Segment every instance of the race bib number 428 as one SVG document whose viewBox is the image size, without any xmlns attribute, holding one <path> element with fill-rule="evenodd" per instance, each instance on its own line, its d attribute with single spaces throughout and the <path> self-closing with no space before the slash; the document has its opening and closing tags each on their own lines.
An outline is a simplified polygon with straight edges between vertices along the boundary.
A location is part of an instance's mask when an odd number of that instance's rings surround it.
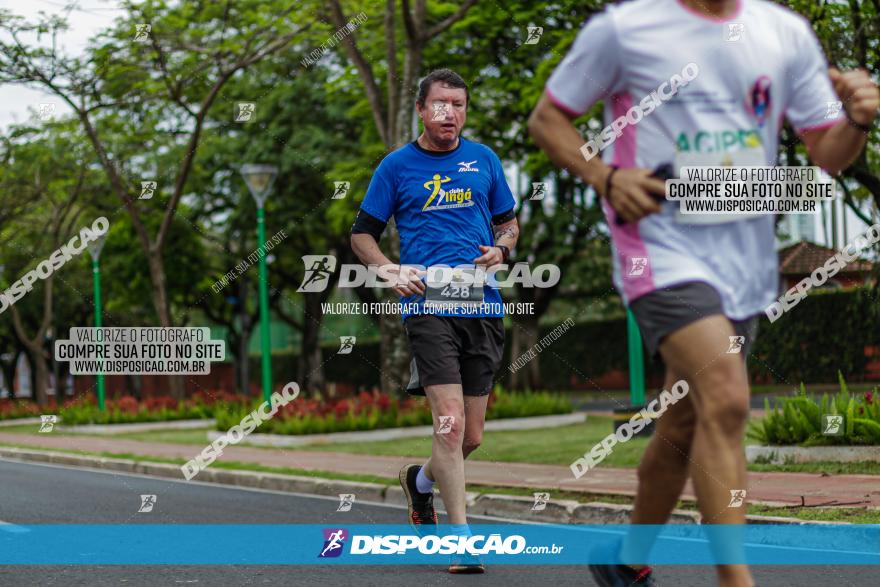
<svg viewBox="0 0 880 587">
<path fill-rule="evenodd" d="M 434 279 L 430 271 L 427 279 L 425 297 L 425 308 L 448 309 L 476 306 L 482 304 L 484 300 L 483 278 L 474 274 L 474 270 L 466 270 L 456 269 L 451 276 L 445 276 L 441 279 Z"/>
</svg>

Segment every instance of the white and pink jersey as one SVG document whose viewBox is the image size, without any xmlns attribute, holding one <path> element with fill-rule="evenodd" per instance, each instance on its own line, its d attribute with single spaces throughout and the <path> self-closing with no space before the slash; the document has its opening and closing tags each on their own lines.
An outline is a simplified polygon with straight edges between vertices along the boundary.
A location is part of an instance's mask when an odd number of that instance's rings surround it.
<svg viewBox="0 0 880 587">
<path fill-rule="evenodd" d="M 785 116 L 799 132 L 836 124 L 844 118 L 828 75 L 827 64 L 808 21 L 788 9 L 764 0 L 741 0 L 734 16 L 718 21 L 697 14 L 677 0 L 636 0 L 613 6 L 590 20 L 579 34 L 571 50 L 550 77 L 545 91 L 557 106 L 575 116 L 583 113 L 599 100 L 605 99 L 604 116 L 607 125 L 666 83 L 691 63 L 698 65 L 698 75 L 636 124 L 628 124 L 620 137 L 603 151 L 603 160 L 621 167 L 653 168 L 663 163 L 674 163 L 689 155 L 721 161 L 749 154 L 763 160 L 765 165 L 775 165 L 779 133 Z M 773 216 L 761 216 L 713 224 L 686 224 L 677 216 L 677 203 L 665 202 L 663 211 L 633 224 L 616 225 L 612 208 L 603 202 L 614 245 L 614 281 L 626 304 L 648 292 L 687 281 L 706 281 L 720 292 L 726 316 L 742 320 L 760 312 L 777 297 L 778 282 Z"/>
</svg>

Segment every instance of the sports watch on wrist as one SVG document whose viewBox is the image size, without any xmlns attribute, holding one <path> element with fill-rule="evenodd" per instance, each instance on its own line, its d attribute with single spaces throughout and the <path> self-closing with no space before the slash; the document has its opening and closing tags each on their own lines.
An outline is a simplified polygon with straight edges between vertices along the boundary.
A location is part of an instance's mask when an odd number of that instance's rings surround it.
<svg viewBox="0 0 880 587">
<path fill-rule="evenodd" d="M 498 248 L 501 249 L 504 262 L 508 261 L 510 256 L 510 251 L 508 247 L 503 245 L 494 245 Z"/>
<path fill-rule="evenodd" d="M 855 128 L 865 133 L 869 133 L 877 126 L 877 120 L 876 116 L 869 124 L 863 124 L 858 122 L 853 119 L 848 110 L 844 109 L 848 123 Z"/>
</svg>

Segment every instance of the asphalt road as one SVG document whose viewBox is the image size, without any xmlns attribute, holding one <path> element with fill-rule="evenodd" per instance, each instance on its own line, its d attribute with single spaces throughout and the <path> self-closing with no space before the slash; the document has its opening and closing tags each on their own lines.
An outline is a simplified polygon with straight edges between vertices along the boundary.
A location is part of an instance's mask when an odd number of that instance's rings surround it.
<svg viewBox="0 0 880 587">
<path fill-rule="evenodd" d="M 405 510 L 387 505 L 357 503 L 349 513 L 336 512 L 338 500 L 164 479 L 102 471 L 0 460 L 0 521 L 10 524 L 331 524 L 405 524 Z M 0 567 L 0 585 L 104 586 L 115 585 L 156 587 L 166 585 L 290 585 L 367 586 L 502 585 L 506 587 L 533 586 L 552 581 L 554 587 L 594 585 L 585 567 L 497 565 L 490 567 L 485 575 L 451 576 L 442 567 L 405 565 L 397 566 L 156 566 L 10 566 Z M 829 566 L 765 567 L 753 568 L 757 586 L 836 587 L 880 584 L 880 567 Z M 654 571 L 660 585 L 704 587 L 716 584 L 712 568 L 666 566 Z M 155 494 L 158 501 L 150 514 L 138 513 L 141 494 Z M 497 522 L 487 518 L 473 517 L 472 522 Z"/>
</svg>

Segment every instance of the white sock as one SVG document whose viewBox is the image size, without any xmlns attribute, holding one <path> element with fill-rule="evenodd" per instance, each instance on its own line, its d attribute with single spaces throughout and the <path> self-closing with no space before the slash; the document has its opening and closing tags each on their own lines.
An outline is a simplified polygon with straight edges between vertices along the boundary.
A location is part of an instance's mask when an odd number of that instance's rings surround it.
<svg viewBox="0 0 880 587">
<path fill-rule="evenodd" d="M 417 475 L 416 482 L 417 491 L 421 493 L 432 493 L 433 489 L 434 481 L 430 480 L 426 475 L 424 471 L 424 467 L 421 467 Z"/>
</svg>

